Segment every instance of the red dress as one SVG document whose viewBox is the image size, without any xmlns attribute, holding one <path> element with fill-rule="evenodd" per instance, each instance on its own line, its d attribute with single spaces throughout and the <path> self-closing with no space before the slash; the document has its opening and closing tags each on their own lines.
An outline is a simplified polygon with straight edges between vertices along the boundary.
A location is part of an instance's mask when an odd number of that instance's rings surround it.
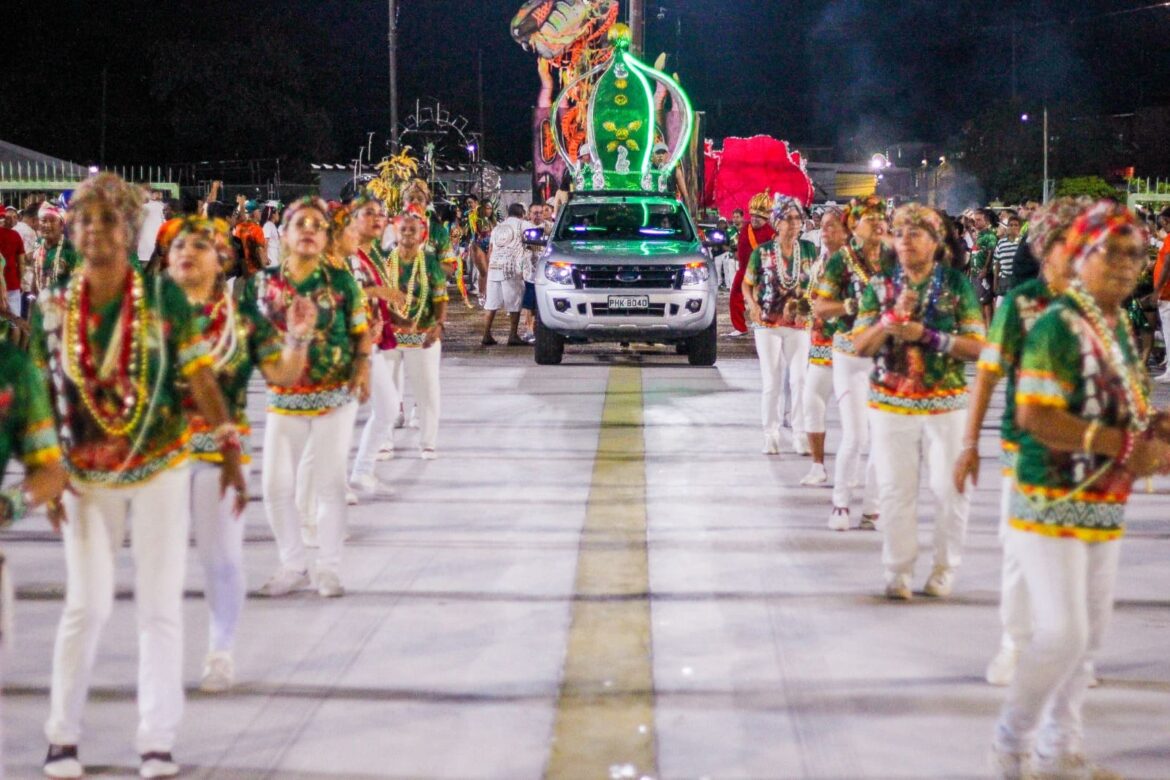
<svg viewBox="0 0 1170 780">
<path fill-rule="evenodd" d="M 745 301 L 743 296 L 742 287 L 748 263 L 752 254 L 755 249 L 773 239 L 775 232 L 770 225 L 765 224 L 759 231 L 749 224 L 740 233 L 737 251 L 738 269 L 732 286 L 730 300 L 730 315 L 733 328 L 739 332 L 745 332 L 749 329 L 745 316 Z"/>
</svg>

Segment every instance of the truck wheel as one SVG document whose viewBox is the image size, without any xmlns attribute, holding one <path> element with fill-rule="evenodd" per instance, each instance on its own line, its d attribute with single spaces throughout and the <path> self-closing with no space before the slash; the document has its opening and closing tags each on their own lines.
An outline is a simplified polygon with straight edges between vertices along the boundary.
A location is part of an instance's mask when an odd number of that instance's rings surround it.
<svg viewBox="0 0 1170 780">
<path fill-rule="evenodd" d="M 544 326 L 538 309 L 536 313 L 535 344 L 535 362 L 539 365 L 559 365 L 562 361 L 565 341 L 563 337 Z"/>
<path fill-rule="evenodd" d="M 679 355 L 684 355 L 688 354 L 689 350 L 689 341 L 685 341 L 674 344 L 675 353 Z"/>
<path fill-rule="evenodd" d="M 687 340 L 687 353 L 689 364 L 693 366 L 714 366 L 717 359 L 717 323 L 714 319 L 710 326 L 700 334 Z"/>
</svg>

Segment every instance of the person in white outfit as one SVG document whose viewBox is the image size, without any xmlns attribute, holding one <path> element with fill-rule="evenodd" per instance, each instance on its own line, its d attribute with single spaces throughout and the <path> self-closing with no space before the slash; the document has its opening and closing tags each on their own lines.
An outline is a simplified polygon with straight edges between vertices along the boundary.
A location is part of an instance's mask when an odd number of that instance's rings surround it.
<svg viewBox="0 0 1170 780">
<path fill-rule="evenodd" d="M 425 213 L 416 206 L 410 206 L 396 220 L 399 243 L 391 253 L 387 263 L 389 278 L 396 282 L 402 303 L 392 306 L 395 325 L 396 347 L 387 354 L 392 370 L 403 370 L 418 407 L 420 458 L 433 461 L 437 456 L 437 442 L 440 414 L 440 383 L 441 341 L 448 297 L 446 274 L 435 253 L 426 250 L 428 224 Z"/>
<path fill-rule="evenodd" d="M 524 292 L 524 267 L 528 250 L 524 242 L 524 231 L 535 226 L 524 219 L 526 212 L 522 203 L 514 203 L 509 206 L 507 218 L 492 229 L 488 251 L 488 270 L 484 328 L 482 346 L 493 346 L 497 343 L 492 334 L 492 326 L 497 312 L 502 310 L 507 312 L 509 319 L 508 346 L 523 346 L 527 343 L 520 338 L 518 331 Z"/>
<path fill-rule="evenodd" d="M 805 486 L 818 486 L 828 483 L 828 475 L 825 466 L 826 419 L 829 400 L 833 392 L 833 367 L 832 340 L 837 323 L 818 316 L 813 302 L 830 257 L 844 245 L 848 236 L 843 220 L 843 214 L 837 209 L 828 209 L 821 217 L 820 239 L 823 245 L 819 256 L 811 268 L 808 296 L 813 312 L 808 322 L 810 340 L 809 357 L 802 395 L 803 399 L 805 423 L 813 462 L 808 473 L 800 482 Z"/>
<path fill-rule="evenodd" d="M 807 298 L 810 267 L 816 259 L 816 249 L 812 244 L 798 239 L 804 213 L 801 203 L 789 197 L 777 196 L 773 205 L 771 220 L 776 233 L 772 240 L 756 248 L 749 258 L 742 287 L 749 321 L 753 330 L 762 379 L 762 420 L 765 454 L 774 455 L 780 452 L 780 433 L 783 416 L 782 389 L 786 370 L 789 377 L 789 393 L 793 406 L 793 448 L 799 454 L 808 454 L 801 393 L 808 358 L 809 336 L 804 324 L 809 314 Z"/>
<path fill-rule="evenodd" d="M 325 257 L 331 225 L 326 204 L 318 198 L 305 198 L 291 205 L 286 212 L 287 227 L 284 264 L 278 269 L 265 268 L 248 280 L 241 305 L 254 307 L 284 335 L 289 332 L 291 307 L 298 297 L 308 297 L 317 305 L 318 315 L 308 348 L 307 367 L 291 388 L 269 383 L 262 476 L 265 513 L 276 540 L 280 559 L 279 568 L 259 590 L 262 596 L 281 597 L 310 583 L 308 554 L 302 538 L 302 516 L 297 506 L 297 470 L 307 449 L 311 453 L 319 548 L 316 564 L 316 588 L 325 599 L 344 595 L 340 574 L 347 519 L 347 462 L 358 405 L 368 399 L 371 343 L 365 297 L 350 271 L 330 264 Z"/>
<path fill-rule="evenodd" d="M 872 277 L 863 297 L 854 332 L 854 346 L 859 355 L 876 357 L 870 383 L 870 419 L 877 470 L 887 598 L 906 601 L 913 597 L 910 584 L 918 554 L 918 500 L 920 471 L 925 462 L 934 499 L 934 564 L 923 593 L 942 598 L 952 593 L 955 569 L 960 565 L 970 507 L 968 498 L 953 488 L 952 467 L 960 453 L 967 402 L 967 384 L 964 362 L 977 360 L 985 333 L 981 310 L 973 286 L 962 272 L 952 267 L 943 219 L 937 212 L 918 203 L 900 207 L 893 217 L 893 237 L 899 265 L 890 273 Z"/>
<path fill-rule="evenodd" d="M 219 490 L 244 495 L 238 432 L 216 381 L 206 346 L 183 292 L 165 275 L 148 278 L 130 263 L 131 241 L 140 211 L 140 190 L 105 172 L 85 181 L 72 198 L 69 221 L 72 238 L 84 260 L 70 280 L 41 293 L 33 321 L 33 355 L 50 384 L 58 432 L 73 486 L 49 520 L 62 529 L 66 567 L 66 598 L 54 649 L 49 714 L 44 731 L 50 745 L 43 772 L 51 778 L 80 778 L 84 771 L 78 756 L 83 714 L 103 629 L 113 610 L 116 562 L 130 520 L 139 647 L 137 747 L 142 777 L 170 777 L 180 770 L 171 753 L 183 712 L 183 589 L 190 523 L 188 421 L 181 401 L 188 393 L 209 427 L 218 433 L 220 459 Z M 78 328 L 84 312 L 90 327 Z"/>
<path fill-rule="evenodd" d="M 963 493 L 969 481 L 977 485 L 980 470 L 979 439 L 995 388 L 1001 378 L 1006 380 L 1005 403 L 1001 426 L 1001 460 L 1003 475 L 1001 490 L 999 537 L 1001 545 L 1006 541 L 1020 434 L 1016 421 L 1015 395 L 1019 377 L 1019 359 L 1027 334 L 1050 304 L 1064 293 L 1072 279 L 1072 266 L 1065 246 L 1065 235 L 1073 222 L 1091 202 L 1062 197 L 1048 204 L 1034 215 L 1027 240 L 1033 255 L 1041 261 L 1040 276 L 1011 289 L 996 310 L 986 344 L 979 359 L 962 452 L 955 466 L 955 487 Z M 1000 614 L 1003 631 L 999 650 L 987 669 L 986 680 L 993 685 L 1008 685 L 1014 677 L 1019 653 L 1032 636 L 1027 593 L 1019 563 L 1005 547 L 1001 581 Z"/>
<path fill-rule="evenodd" d="M 254 307 L 243 307 L 228 293 L 224 273 L 232 262 L 227 222 L 191 217 L 183 220 L 168 250 L 168 272 L 186 295 L 200 324 L 200 332 L 211 356 L 215 373 L 241 437 L 240 448 L 247 463 L 247 389 L 253 371 L 258 367 L 268 382 L 287 388 L 301 376 L 307 363 L 307 348 L 317 316 L 315 305 L 307 298 L 296 298 L 289 310 L 289 330 L 284 338 Z M 202 691 L 212 693 L 227 691 L 234 683 L 234 648 L 236 631 L 245 600 L 246 586 L 243 558 L 244 523 L 240 516 L 245 495 L 220 495 L 221 459 L 217 434 L 194 408 L 189 411 L 192 435 L 191 512 L 194 534 L 203 569 L 205 597 L 210 612 L 208 653 L 200 685 Z"/>
<path fill-rule="evenodd" d="M 1016 400 L 1020 439 L 1006 544 L 1022 569 L 1030 605 L 1032 637 L 1020 655 L 1018 668 L 995 729 L 993 746 L 999 777 L 1106 779 L 1121 777 L 1086 759 L 1082 713 L 1092 659 L 1100 648 L 1112 614 L 1125 512 L 1135 479 L 1170 472 L 1170 420 L 1153 410 L 1144 366 L 1122 306 L 1137 285 L 1146 257 L 1144 229 L 1130 210 L 1112 201 L 1101 201 L 1076 219 L 1065 240 L 1077 275 L 1070 288 L 1037 319 L 1024 342 Z"/>
<path fill-rule="evenodd" d="M 814 296 L 813 313 L 837 323 L 833 338 L 833 387 L 841 418 L 842 438 L 836 457 L 831 512 L 827 524 L 831 530 L 844 531 L 851 529 L 851 506 L 856 487 L 862 487 L 863 504 L 859 527 L 863 530 L 875 530 L 880 515 L 875 462 L 872 450 L 868 414 L 869 376 L 873 368 L 872 359 L 856 354 L 852 333 L 863 296 L 871 277 L 893 271 L 897 261 L 892 251 L 885 248 L 883 241 L 887 234 L 885 199 L 874 196 L 852 207 L 845 219 L 853 238 L 830 258 Z M 862 454 L 868 447 L 870 451 L 862 466 Z"/>
</svg>

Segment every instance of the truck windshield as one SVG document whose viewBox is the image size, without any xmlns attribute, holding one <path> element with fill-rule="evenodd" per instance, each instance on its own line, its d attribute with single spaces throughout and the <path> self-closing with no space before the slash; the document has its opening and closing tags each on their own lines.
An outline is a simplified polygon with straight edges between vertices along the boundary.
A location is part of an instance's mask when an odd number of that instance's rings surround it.
<svg viewBox="0 0 1170 780">
<path fill-rule="evenodd" d="M 663 241 L 694 241 L 693 232 L 682 205 L 670 203 L 629 202 L 593 204 L 583 203 L 569 203 L 557 230 L 556 240 L 616 240 Z"/>
</svg>

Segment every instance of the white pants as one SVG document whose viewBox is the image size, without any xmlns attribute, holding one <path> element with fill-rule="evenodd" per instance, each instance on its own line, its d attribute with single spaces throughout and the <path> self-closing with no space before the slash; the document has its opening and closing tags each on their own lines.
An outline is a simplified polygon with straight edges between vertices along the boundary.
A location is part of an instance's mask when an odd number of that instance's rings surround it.
<svg viewBox="0 0 1170 780">
<path fill-rule="evenodd" d="M 805 427 L 809 433 L 826 433 L 826 415 L 828 402 L 833 392 L 833 370 L 831 365 L 810 364 L 807 366 L 802 394 Z"/>
<path fill-rule="evenodd" d="M 1054 538 L 1010 528 L 1006 545 L 1021 565 L 1032 606 L 1033 637 L 1021 655 L 1015 679 L 1002 710 L 995 737 L 999 750 L 1024 753 L 1033 748 L 1043 756 L 1082 752 L 1082 706 L 1090 674 L 1089 663 L 1100 646 L 1112 614 L 1120 547 L 1118 542 L 1089 543 L 1075 539 Z"/>
<path fill-rule="evenodd" d="M 386 353 L 393 371 L 403 370 L 418 409 L 420 432 L 420 450 L 436 449 L 440 414 L 440 378 L 441 342 L 437 342 L 428 348 L 397 348 Z"/>
<path fill-rule="evenodd" d="M 883 562 L 889 579 L 901 574 L 912 575 L 919 550 L 918 531 L 918 500 L 920 473 L 924 461 L 928 472 L 928 486 L 935 499 L 934 516 L 934 566 L 952 570 L 960 564 L 970 507 L 969 497 L 955 490 L 953 483 L 953 466 L 959 456 L 967 411 L 955 411 L 938 414 L 905 415 L 870 409 L 870 418 L 873 437 L 872 456 L 876 461 L 883 542 Z"/>
<path fill-rule="evenodd" d="M 879 511 L 876 463 L 870 443 L 868 408 L 869 376 L 873 366 L 873 359 L 833 352 L 833 385 L 841 419 L 842 439 L 836 455 L 832 502 L 835 507 L 850 507 L 853 495 L 851 485 L 859 480 L 859 469 L 863 451 L 869 448 L 864 475 L 863 514 L 873 514 Z"/>
<path fill-rule="evenodd" d="M 371 356 L 370 385 L 371 389 L 370 414 L 363 429 L 352 473 L 353 478 L 374 473 L 378 449 L 392 440 L 394 424 L 398 414 L 401 399 L 388 352 L 375 351 Z"/>
<path fill-rule="evenodd" d="M 1031 607 L 1021 565 L 1011 546 L 1007 544 L 1012 496 L 1015 490 L 1015 481 L 1012 475 L 1006 473 L 1003 477 L 1000 510 L 999 538 L 1004 548 L 1001 581 L 1000 617 L 1003 628 L 1002 646 L 1007 649 L 1021 649 L 1029 643 L 1031 636 Z"/>
<path fill-rule="evenodd" d="M 805 433 L 804 417 L 801 395 L 808 358 L 809 338 L 807 331 L 786 327 L 772 328 L 755 328 L 753 331 L 762 379 L 762 422 L 764 434 L 779 436 L 783 420 L 784 398 L 783 387 L 786 368 L 788 372 L 788 396 L 792 403 L 792 426 L 794 437 Z"/>
<path fill-rule="evenodd" d="M 19 317 L 21 315 L 22 293 L 19 289 L 7 291 L 6 297 L 9 309 L 12 313 Z"/>
<path fill-rule="evenodd" d="M 721 284 L 729 289 L 733 286 L 734 279 L 738 271 L 738 261 L 737 257 L 734 253 L 728 252 L 716 257 L 716 266 L 720 279 Z"/>
<path fill-rule="evenodd" d="M 266 419 L 262 480 L 265 511 L 277 543 L 282 567 L 291 571 L 307 571 L 308 557 L 301 536 L 301 515 L 297 507 L 296 474 L 307 447 L 312 453 L 312 471 L 320 549 L 317 561 L 317 570 L 338 573 L 347 519 L 346 488 L 346 466 L 357 409 L 357 403 L 350 402 L 319 416 L 303 416 L 268 413 Z"/>
<path fill-rule="evenodd" d="M 182 605 L 189 526 L 189 469 L 184 466 L 165 471 L 141 485 L 121 488 L 78 487 L 77 495 L 67 491 L 63 498 L 68 520 L 62 528 L 67 577 L 65 604 L 54 647 L 49 717 L 45 726 L 46 737 L 51 744 L 76 744 L 80 741 L 82 717 L 102 630 L 111 614 L 114 600 L 116 554 L 124 542 L 126 517 L 131 523 L 131 548 L 134 561 L 139 660 L 138 689 L 139 724 L 136 743 L 138 753 L 171 751 L 185 705 L 182 681 L 183 643 Z"/>
<path fill-rule="evenodd" d="M 209 652 L 229 652 L 233 651 L 236 628 L 245 602 L 246 584 L 243 562 L 244 519 L 235 513 L 235 492 L 231 489 L 221 498 L 220 493 L 221 467 L 217 464 L 195 460 L 190 470 L 191 524 L 203 570 L 205 599 L 210 612 Z"/>
</svg>

